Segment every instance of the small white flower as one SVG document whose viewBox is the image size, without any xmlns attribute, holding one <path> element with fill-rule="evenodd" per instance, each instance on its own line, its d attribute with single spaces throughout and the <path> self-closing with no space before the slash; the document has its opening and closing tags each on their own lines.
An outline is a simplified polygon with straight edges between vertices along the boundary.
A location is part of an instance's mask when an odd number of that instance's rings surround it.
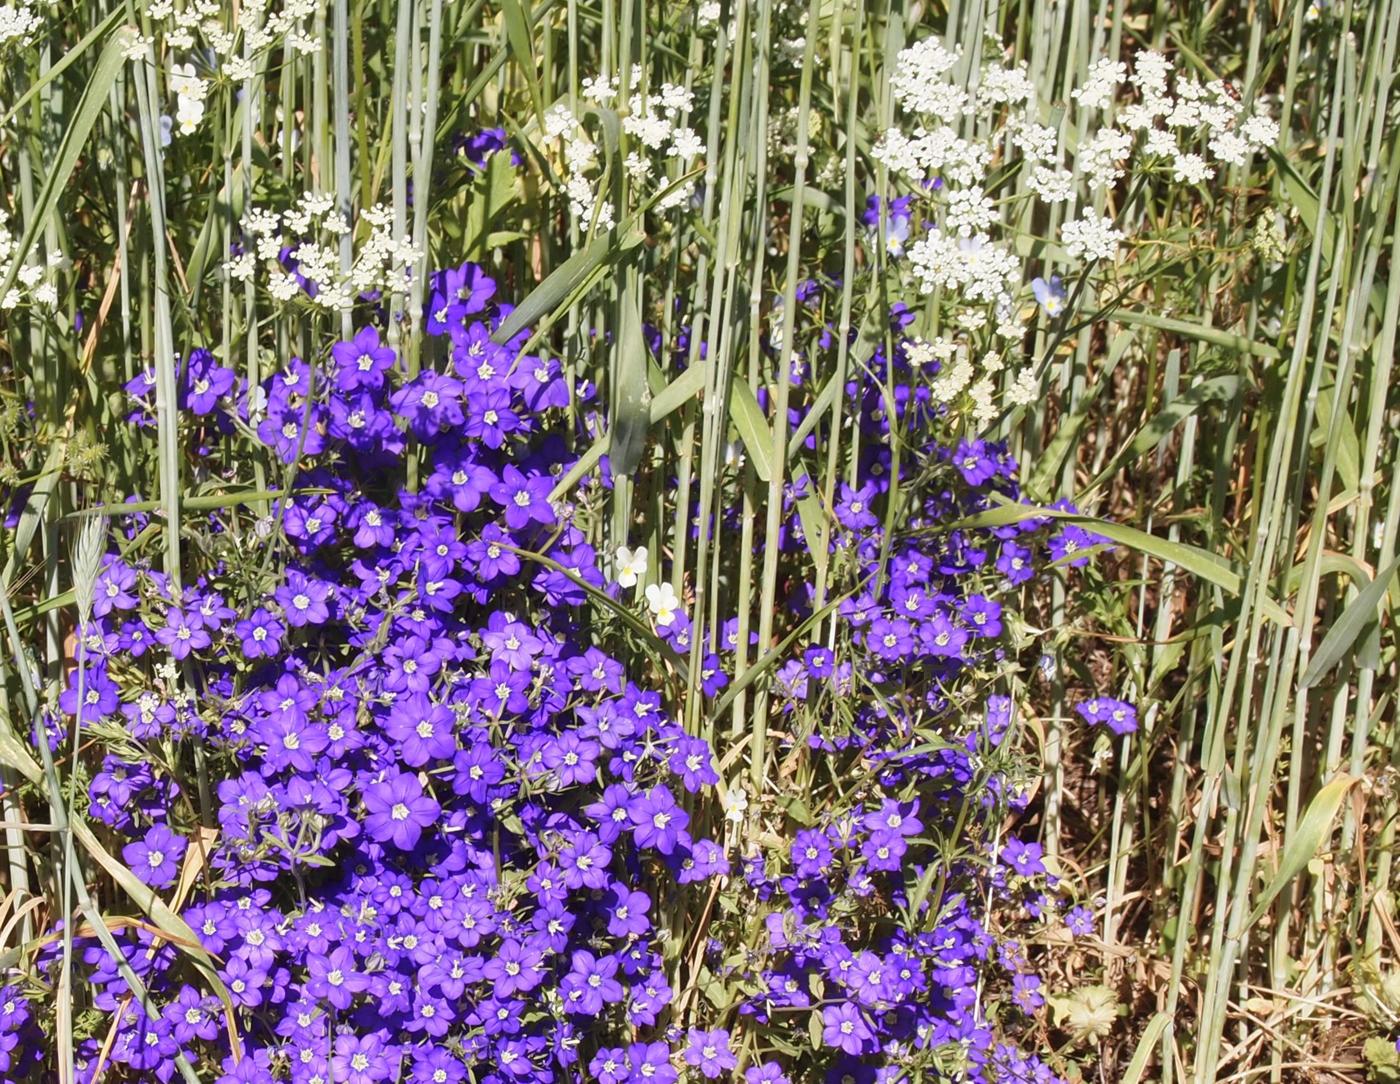
<svg viewBox="0 0 1400 1084">
<path fill-rule="evenodd" d="M 1111 260 L 1115 258 L 1118 245 L 1125 237 L 1122 232 L 1113 227 L 1111 220 L 1089 209 L 1085 209 L 1080 219 L 1064 223 L 1061 228 L 1061 238 L 1070 257 L 1092 260 Z"/>
<path fill-rule="evenodd" d="M 645 595 L 651 612 L 660 626 L 668 626 L 673 623 L 680 605 L 680 601 L 673 587 L 668 583 L 647 585 Z"/>
<path fill-rule="evenodd" d="M 623 587 L 633 587 L 646 572 L 648 553 L 646 547 L 640 546 L 634 551 L 625 546 L 618 546 L 615 556 L 616 578 L 618 584 Z"/>
</svg>

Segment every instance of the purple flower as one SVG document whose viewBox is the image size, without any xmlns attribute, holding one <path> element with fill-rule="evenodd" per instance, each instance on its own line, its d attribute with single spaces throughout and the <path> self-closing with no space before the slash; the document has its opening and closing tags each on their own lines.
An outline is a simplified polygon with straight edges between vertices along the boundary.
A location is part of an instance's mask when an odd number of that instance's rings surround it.
<svg viewBox="0 0 1400 1084">
<path fill-rule="evenodd" d="M 632 890 L 621 884 L 614 884 L 604 899 L 603 904 L 607 918 L 607 929 L 614 937 L 643 937 L 652 926 L 647 915 L 651 902 L 646 893 Z"/>
<path fill-rule="evenodd" d="M 597 775 L 595 761 L 599 753 L 599 743 L 581 737 L 578 732 L 567 732 L 545 744 L 541 753 L 542 761 L 545 767 L 556 774 L 562 787 L 592 783 Z"/>
<path fill-rule="evenodd" d="M 1094 928 L 1094 921 L 1092 913 L 1089 909 L 1083 906 L 1077 906 L 1067 911 L 1064 917 L 1065 924 L 1073 936 L 1085 936 L 1091 934 Z"/>
<path fill-rule="evenodd" d="M 571 968 L 560 983 L 560 991 L 566 1012 L 587 1016 L 596 1016 L 603 1011 L 605 1005 L 620 1002 L 623 996 L 623 986 L 614 978 L 619 964 L 613 956 L 596 957 L 588 951 L 579 950 L 571 955 Z"/>
<path fill-rule="evenodd" d="M 668 766 L 672 772 L 682 777 L 682 783 L 687 792 L 696 793 L 704 786 L 719 782 L 718 773 L 714 770 L 709 744 L 702 739 L 684 736 L 677 739 L 676 745 L 668 760 Z"/>
<path fill-rule="evenodd" d="M 626 1051 L 622 1048 L 604 1047 L 599 1049 L 589 1063 L 588 1070 L 594 1080 L 599 1084 L 624 1084 L 629 1079 L 630 1069 Z"/>
<path fill-rule="evenodd" d="M 197 614 L 187 614 L 178 608 L 170 608 L 166 614 L 166 625 L 155 632 L 157 640 L 168 647 L 171 655 L 175 660 L 183 660 L 193 652 L 210 646 L 211 638 Z"/>
<path fill-rule="evenodd" d="M 874 1035 L 859 1008 L 850 1002 L 841 1002 L 827 1007 L 821 1011 L 822 1025 L 822 1040 L 824 1045 L 839 1049 L 851 1055 L 864 1053 L 873 1043 Z"/>
<path fill-rule="evenodd" d="M 1090 725 L 1105 725 L 1116 734 L 1122 736 L 1136 731 L 1138 727 L 1138 716 L 1136 708 L 1128 702 L 1104 697 L 1096 697 L 1075 706 L 1075 711 Z"/>
<path fill-rule="evenodd" d="M 592 832 L 578 832 L 560 850 L 558 860 L 562 878 L 565 885 L 572 889 L 586 888 L 593 889 L 603 888 L 608 882 L 608 866 L 612 856 L 611 849 Z"/>
<path fill-rule="evenodd" d="M 308 960 L 309 977 L 305 987 L 306 995 L 325 1001 L 342 1011 L 350 1008 L 356 994 L 369 988 L 369 977 L 358 972 L 356 959 L 350 949 L 345 947 L 338 947 L 325 956 L 318 954 L 311 955 Z"/>
<path fill-rule="evenodd" d="M 238 622 L 234 631 L 241 641 L 245 657 L 251 659 L 275 657 L 280 649 L 282 636 L 285 635 L 286 628 L 275 616 L 265 609 L 258 607 L 248 619 Z"/>
<path fill-rule="evenodd" d="M 285 584 L 276 589 L 273 596 L 281 606 L 288 624 L 294 627 L 322 624 L 330 618 L 327 603 L 331 593 L 331 587 L 328 583 L 308 577 L 296 569 L 287 571 Z"/>
<path fill-rule="evenodd" d="M 679 1075 L 670 1062 L 670 1051 L 665 1042 L 639 1042 L 631 1045 L 628 1050 L 628 1058 L 631 1068 L 628 1084 L 674 1084 Z"/>
<path fill-rule="evenodd" d="M 533 521 L 546 525 L 553 524 L 555 517 L 548 498 L 554 483 L 548 476 L 536 475 L 527 476 L 513 466 L 507 465 L 502 472 L 501 481 L 491 487 L 490 494 L 493 500 L 504 508 L 506 524 L 513 530 L 521 529 Z"/>
<path fill-rule="evenodd" d="M 628 811 L 638 845 L 653 847 L 665 856 L 671 854 L 680 843 L 688 822 L 688 815 L 677 806 L 673 795 L 665 785 L 658 785 L 635 799 L 629 804 Z"/>
<path fill-rule="evenodd" d="M 424 694 L 414 694 L 396 701 L 391 709 L 385 728 L 387 735 L 398 744 L 399 756 L 406 765 L 419 768 L 433 760 L 443 760 L 451 758 L 456 750 L 453 713 L 447 706 L 432 703 Z"/>
<path fill-rule="evenodd" d="M 360 330 L 351 341 L 338 343 L 332 347 L 331 353 L 337 368 L 336 381 L 339 387 L 347 391 L 352 391 L 363 388 L 378 389 L 383 386 L 386 373 L 393 367 L 395 360 L 394 351 L 386 346 L 381 346 L 378 330 L 372 326 Z"/>
<path fill-rule="evenodd" d="M 213 411 L 219 399 L 229 394 L 234 388 L 236 377 L 232 370 L 218 365 L 213 355 L 206 349 L 199 348 L 191 351 L 186 370 L 186 382 L 183 405 L 196 415 L 208 415 Z"/>
<path fill-rule="evenodd" d="M 688 1033 L 688 1041 L 684 1053 L 684 1060 L 689 1065 L 698 1067 L 702 1075 L 709 1079 L 715 1079 L 737 1066 L 737 1057 L 730 1051 L 730 1034 L 724 1029 L 705 1030 L 691 1028 Z"/>
<path fill-rule="evenodd" d="M 1006 841 L 1001 852 L 1001 857 L 1019 876 L 1030 877 L 1046 871 L 1042 860 L 1043 850 L 1040 844 L 1033 842 L 1029 843 L 1013 838 Z"/>
<path fill-rule="evenodd" d="M 530 991 L 538 986 L 544 975 L 543 956 L 538 949 L 513 939 L 505 939 L 495 957 L 485 965 L 483 976 L 493 983 L 497 996 L 509 996 Z"/>
<path fill-rule="evenodd" d="M 142 839 L 125 846 L 122 853 L 125 862 L 142 882 L 154 888 L 164 888 L 174 884 L 187 844 L 184 838 L 174 834 L 162 823 L 149 828 Z"/>
<path fill-rule="evenodd" d="M 440 806 L 432 797 L 424 794 L 423 789 L 416 776 L 403 773 L 395 773 L 364 788 L 362 798 L 367 814 L 364 823 L 365 830 L 376 840 L 390 842 L 402 850 L 411 850 L 417 845 L 423 829 L 433 824 L 441 813 Z"/>
<path fill-rule="evenodd" d="M 363 1034 L 341 1033 L 335 1040 L 332 1060 L 333 1078 L 339 1084 L 373 1084 L 389 1080 L 392 1072 L 383 1042 L 376 1033 Z"/>
</svg>

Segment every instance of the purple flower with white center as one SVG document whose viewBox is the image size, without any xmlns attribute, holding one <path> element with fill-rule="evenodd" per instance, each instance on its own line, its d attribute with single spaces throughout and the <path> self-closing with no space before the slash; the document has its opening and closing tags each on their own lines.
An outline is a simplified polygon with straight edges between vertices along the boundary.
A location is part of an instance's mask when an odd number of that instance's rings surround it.
<svg viewBox="0 0 1400 1084">
<path fill-rule="evenodd" d="M 791 1084 L 788 1077 L 783 1073 L 780 1066 L 774 1062 L 765 1062 L 760 1065 L 748 1067 L 745 1071 L 744 1076 L 745 1084 Z"/>
<path fill-rule="evenodd" d="M 644 892 L 633 890 L 620 883 L 613 883 L 603 901 L 603 906 L 607 919 L 607 927 L 610 934 L 618 938 L 642 937 L 650 930 L 651 924 L 647 916 L 651 903 L 650 897 Z"/>
<path fill-rule="evenodd" d="M 1045 872 L 1042 846 L 1038 843 L 1032 842 L 1028 843 L 1013 838 L 1006 841 L 1001 852 L 1001 858 L 1016 873 L 1024 877 L 1031 877 Z"/>
<path fill-rule="evenodd" d="M 1076 705 L 1075 710 L 1087 724 L 1106 726 L 1117 735 L 1122 736 L 1132 733 L 1138 729 L 1138 714 L 1135 706 L 1125 701 L 1104 697 L 1096 697 Z"/>
<path fill-rule="evenodd" d="M 860 1009 L 849 1001 L 826 1006 L 821 1012 L 822 1024 L 822 1042 L 826 1046 L 838 1049 L 850 1055 L 862 1054 L 872 1046 L 875 1036 Z"/>
<path fill-rule="evenodd" d="M 719 777 L 713 766 L 709 744 L 702 739 L 683 736 L 677 740 L 668 762 L 670 770 L 681 777 L 684 788 L 691 793 L 698 793 L 703 787 L 719 782 Z"/>
<path fill-rule="evenodd" d="M 797 832 L 791 845 L 791 857 L 794 869 L 799 877 L 814 877 L 823 875 L 830 866 L 833 855 L 831 845 L 824 832 L 814 829 L 802 829 Z"/>
<path fill-rule="evenodd" d="M 155 888 L 166 888 L 174 883 L 188 842 L 182 837 L 175 834 L 165 825 L 159 824 L 149 829 L 141 840 L 126 845 L 122 852 L 124 862 L 143 883 Z"/>
<path fill-rule="evenodd" d="M 461 1060 L 448 1049 L 440 1046 L 430 1046 L 417 1050 L 414 1054 L 412 1073 L 409 1079 L 412 1084 L 460 1084 L 467 1078 L 467 1071 Z"/>
<path fill-rule="evenodd" d="M 379 331 L 371 326 L 359 330 L 352 340 L 335 344 L 330 351 L 336 367 L 336 384 L 347 392 L 362 389 L 378 389 L 382 387 L 387 373 L 395 363 L 395 353 L 390 347 L 380 345 Z"/>
<path fill-rule="evenodd" d="M 155 635 L 157 640 L 168 648 L 172 657 L 178 661 L 187 658 L 193 651 L 209 647 L 212 640 L 202 621 L 196 613 L 192 612 L 187 613 L 177 608 L 170 608 L 166 613 L 164 627 L 156 631 Z"/>
<path fill-rule="evenodd" d="M 341 1033 L 335 1040 L 332 1060 L 333 1078 L 338 1084 L 374 1084 L 390 1079 L 391 1069 L 383 1041 L 375 1033 L 365 1034 Z"/>
<path fill-rule="evenodd" d="M 663 855 L 670 855 L 682 841 L 689 819 L 686 813 L 678 807 L 670 790 L 663 785 L 658 785 L 642 795 L 636 797 L 629 803 L 628 811 L 637 843 L 641 846 L 653 847 Z"/>
<path fill-rule="evenodd" d="M 428 370 L 390 396 L 390 402 L 395 412 L 408 421 L 411 429 L 419 438 L 426 441 L 435 438 L 443 426 L 461 426 L 464 420 L 462 405 L 463 386 L 459 380 Z"/>
<path fill-rule="evenodd" d="M 521 419 L 512 408 L 510 391 L 503 389 L 489 389 L 470 394 L 466 406 L 466 420 L 463 432 L 469 438 L 479 439 L 485 446 L 494 449 L 501 448 L 508 434 L 521 428 Z"/>
<path fill-rule="evenodd" d="M 628 1060 L 632 1068 L 631 1074 L 628 1078 L 628 1084 L 675 1084 L 679 1074 L 671 1064 L 669 1048 L 665 1042 L 639 1042 L 631 1045 L 628 1049 Z"/>
<path fill-rule="evenodd" d="M 737 1058 L 730 1049 L 730 1035 L 725 1029 L 706 1030 L 691 1028 L 688 1033 L 688 1041 L 684 1053 L 685 1064 L 698 1067 L 702 1075 L 708 1079 L 716 1079 L 737 1066 Z"/>
<path fill-rule="evenodd" d="M 287 624 L 297 628 L 325 623 L 329 618 L 329 608 L 327 604 L 331 594 L 331 585 L 323 581 L 309 577 L 296 569 L 287 571 L 285 584 L 274 590 L 274 597 L 282 608 Z"/>
<path fill-rule="evenodd" d="M 513 530 L 518 530 L 533 522 L 549 526 L 556 520 L 549 498 L 554 483 L 550 477 L 536 474 L 527 476 L 512 465 L 507 465 L 502 472 L 500 481 L 490 488 L 491 499 L 503 508 L 507 526 Z"/>
<path fill-rule="evenodd" d="M 484 969 L 483 976 L 492 982 L 498 996 L 508 996 L 533 990 L 542 980 L 544 973 L 543 954 L 531 945 L 512 939 L 506 939 L 493 959 L 488 961 Z"/>
<path fill-rule="evenodd" d="M 186 371 L 186 381 L 184 404 L 193 414 L 201 416 L 211 414 L 220 399 L 232 391 L 236 382 L 236 375 L 232 370 L 218 365 L 212 353 L 205 349 L 200 348 L 191 351 Z"/>
<path fill-rule="evenodd" d="M 571 889 L 601 889 L 608 884 L 608 868 L 612 855 L 611 849 L 590 832 L 578 832 L 561 849 L 557 858 L 564 884 Z"/>
<path fill-rule="evenodd" d="M 592 1078 L 599 1084 L 626 1084 L 631 1074 L 631 1068 L 625 1049 L 618 1047 L 603 1047 L 598 1050 L 589 1063 L 588 1068 Z"/>
<path fill-rule="evenodd" d="M 622 1001 L 623 987 L 615 977 L 618 967 L 616 958 L 606 955 L 600 958 L 585 950 L 576 950 L 571 957 L 571 968 L 560 983 L 560 993 L 563 999 L 566 1013 L 596 1017 L 606 1005 Z"/>
<path fill-rule="evenodd" d="M 1066 926 L 1073 936 L 1086 936 L 1092 933 L 1094 929 L 1094 921 L 1092 912 L 1085 906 L 1075 906 L 1065 913 L 1064 919 Z"/>
<path fill-rule="evenodd" d="M 326 956 L 316 954 L 309 956 L 307 964 L 309 977 L 305 985 L 305 991 L 308 996 L 325 1002 L 342 1011 L 350 1009 L 356 995 L 368 989 L 370 984 L 369 977 L 360 972 L 354 955 L 349 948 L 342 946 L 334 949 Z"/>
<path fill-rule="evenodd" d="M 479 804 L 487 802 L 492 787 L 504 780 L 505 769 L 496 752 L 488 743 L 476 741 L 469 744 L 454 756 L 452 785 L 454 793 L 467 797 Z"/>
<path fill-rule="evenodd" d="M 556 775 L 562 787 L 592 783 L 598 774 L 595 761 L 600 752 L 598 743 L 584 738 L 577 732 L 567 732 L 547 742 L 541 752 L 542 764 Z"/>
<path fill-rule="evenodd" d="M 367 813 L 363 826 L 373 839 L 392 843 L 401 850 L 411 850 L 417 845 L 423 830 L 433 824 L 442 812 L 439 804 L 429 795 L 425 794 L 416 776 L 404 773 L 395 773 L 365 787 L 361 796 Z"/>
<path fill-rule="evenodd" d="M 283 463 L 290 465 L 297 462 L 301 456 L 317 456 L 325 448 L 324 423 L 321 411 L 313 406 L 308 415 L 301 407 L 282 406 L 276 409 L 269 408 L 268 415 L 257 425 L 258 438 L 266 445 L 274 449 Z"/>
<path fill-rule="evenodd" d="M 838 502 L 835 509 L 837 519 L 842 526 L 852 531 L 864 531 L 879 526 L 879 520 L 872 509 L 872 505 L 876 492 L 874 485 L 868 482 L 856 489 L 844 482 L 840 486 Z"/>
<path fill-rule="evenodd" d="M 395 701 L 385 726 L 385 732 L 398 745 L 399 755 L 404 763 L 413 767 L 422 767 L 431 761 L 450 759 L 456 751 L 456 742 L 453 713 L 446 705 L 432 703 L 424 694 L 413 694 Z"/>
<path fill-rule="evenodd" d="M 1012 1000 L 1022 1011 L 1031 1015 L 1045 1003 L 1044 996 L 1040 993 L 1041 981 L 1039 977 L 1033 974 L 1022 973 L 1013 976 Z"/>
<path fill-rule="evenodd" d="M 234 630 L 241 642 L 244 655 L 247 659 L 272 658 L 278 654 L 286 628 L 274 615 L 264 608 L 259 607 L 246 619 L 237 623 Z"/>
</svg>

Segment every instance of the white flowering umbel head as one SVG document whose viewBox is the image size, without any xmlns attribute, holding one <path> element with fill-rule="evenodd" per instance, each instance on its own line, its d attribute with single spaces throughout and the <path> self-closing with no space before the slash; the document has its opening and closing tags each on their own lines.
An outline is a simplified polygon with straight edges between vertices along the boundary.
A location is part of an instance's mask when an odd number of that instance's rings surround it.
<svg viewBox="0 0 1400 1084">
<path fill-rule="evenodd" d="M 1276 122 L 1245 109 L 1221 82 L 1202 84 L 1183 74 L 1174 75 L 1165 57 L 1150 51 L 1138 55 L 1134 67 L 1112 58 L 1099 58 L 1065 103 L 1039 101 L 1026 69 L 982 62 L 970 90 L 962 55 L 930 37 L 900 52 L 889 85 L 905 119 L 881 134 L 871 154 L 889 173 L 894 190 L 880 196 L 909 195 L 912 223 L 905 258 L 891 269 L 920 294 L 938 296 L 939 350 L 926 342 L 910 351 L 909 361 L 927 375 L 935 400 L 953 410 L 966 409 L 979 427 L 992 422 L 1004 407 L 1031 404 L 1040 392 L 1041 374 L 1014 366 L 1020 351 L 1006 349 L 1024 336 L 1027 318 L 1063 319 L 1071 298 L 1060 282 L 1119 278 L 1132 241 L 1112 208 L 1121 185 L 1144 173 L 1180 187 L 1209 184 L 1221 170 L 1242 165 L 1279 136 Z M 1049 246 L 1024 235 L 1025 223 L 1050 223 Z M 1075 138 L 1062 145 L 1056 126 L 1067 109 Z M 1074 291 L 1073 297 L 1096 297 L 1093 287 Z"/>
</svg>

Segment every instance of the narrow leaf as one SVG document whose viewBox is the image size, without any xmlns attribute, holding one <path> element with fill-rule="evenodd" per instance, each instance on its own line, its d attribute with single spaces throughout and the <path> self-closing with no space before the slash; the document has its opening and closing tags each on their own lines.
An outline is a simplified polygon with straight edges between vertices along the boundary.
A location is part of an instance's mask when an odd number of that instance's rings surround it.
<svg viewBox="0 0 1400 1084">
<path fill-rule="evenodd" d="M 1258 900 L 1247 921 L 1246 927 L 1251 926 L 1266 912 L 1273 901 L 1324 847 L 1331 835 L 1332 825 L 1343 800 L 1357 779 L 1343 772 L 1323 787 L 1313 799 L 1285 846 L 1277 872 Z"/>
<path fill-rule="evenodd" d="M 772 476 L 771 452 L 772 438 L 769 427 L 752 389 L 745 380 L 737 380 L 732 383 L 730 400 L 732 420 L 748 452 L 760 479 L 766 483 Z"/>
<path fill-rule="evenodd" d="M 1314 686 L 1334 668 L 1347 658 L 1360 637 L 1378 618 L 1378 610 L 1391 581 L 1400 565 L 1400 557 L 1388 565 L 1347 605 L 1340 618 L 1329 628 L 1311 659 L 1300 683 L 1304 689 Z"/>
</svg>

